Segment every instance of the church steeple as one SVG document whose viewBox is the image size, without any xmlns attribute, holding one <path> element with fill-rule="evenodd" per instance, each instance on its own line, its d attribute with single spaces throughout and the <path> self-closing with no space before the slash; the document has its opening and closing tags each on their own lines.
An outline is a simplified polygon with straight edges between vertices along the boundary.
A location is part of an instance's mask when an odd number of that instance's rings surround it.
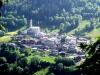
<svg viewBox="0 0 100 75">
<path fill-rule="evenodd" d="M 32 19 L 30 21 L 29 27 L 31 28 L 33 26 Z"/>
</svg>

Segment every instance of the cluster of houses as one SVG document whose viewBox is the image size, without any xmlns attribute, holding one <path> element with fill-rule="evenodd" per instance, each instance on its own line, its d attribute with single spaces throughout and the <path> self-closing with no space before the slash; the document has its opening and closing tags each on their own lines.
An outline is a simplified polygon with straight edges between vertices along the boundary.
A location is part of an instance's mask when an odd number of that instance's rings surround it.
<svg viewBox="0 0 100 75">
<path fill-rule="evenodd" d="M 79 53 L 79 51 L 81 55 L 83 53 L 81 52 L 83 51 L 79 50 L 78 45 L 81 43 L 89 44 L 90 42 L 91 41 L 87 38 L 82 37 L 78 37 L 71 35 L 64 36 L 57 34 L 59 33 L 54 34 L 56 33 L 52 34 L 54 33 L 50 34 L 47 34 L 41 31 L 40 28 L 41 27 L 35 26 L 32 25 L 32 21 L 31 19 L 29 26 L 29 28 L 28 28 L 24 31 L 17 35 L 12 37 L 15 41 L 13 42 L 16 42 L 18 46 L 22 49 L 26 49 L 24 48 L 29 47 L 34 50 L 34 49 L 37 50 L 46 50 L 44 51 L 48 50 L 47 51 L 49 50 L 49 55 L 67 55 L 69 53 Z"/>
</svg>

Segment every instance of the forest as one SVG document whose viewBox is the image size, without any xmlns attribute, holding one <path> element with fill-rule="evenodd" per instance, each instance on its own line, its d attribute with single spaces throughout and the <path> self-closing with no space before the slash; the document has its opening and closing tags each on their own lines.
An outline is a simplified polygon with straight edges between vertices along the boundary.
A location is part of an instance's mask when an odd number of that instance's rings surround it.
<svg viewBox="0 0 100 75">
<path fill-rule="evenodd" d="M 6 31 L 13 31 L 18 29 L 24 26 L 27 27 L 28 23 L 29 25 L 29 20 L 32 19 L 33 21 L 33 25 L 35 26 L 39 26 L 43 28 L 43 29 L 50 30 L 58 30 L 59 33 L 68 33 L 72 31 L 73 34 L 78 35 L 87 35 L 84 33 L 88 33 L 94 30 L 95 29 L 99 29 L 100 27 L 100 1 L 98 0 L 53 0 L 55 1 L 51 0 L 29 0 L 31 1 L 25 0 L 8 0 L 7 2 L 4 0 L 4 4 L 1 9 L 2 18 L 1 16 L 0 21 L 1 26 L 4 26 Z M 84 24 L 84 28 L 83 26 Z"/>
</svg>

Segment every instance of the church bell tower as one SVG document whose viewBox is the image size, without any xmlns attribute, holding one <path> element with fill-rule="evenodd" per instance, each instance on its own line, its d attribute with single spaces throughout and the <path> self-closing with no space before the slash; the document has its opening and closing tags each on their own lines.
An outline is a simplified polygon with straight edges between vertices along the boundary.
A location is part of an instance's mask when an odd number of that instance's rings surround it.
<svg viewBox="0 0 100 75">
<path fill-rule="evenodd" d="M 29 28 L 31 28 L 33 26 L 32 19 L 31 19 L 29 24 Z"/>
</svg>

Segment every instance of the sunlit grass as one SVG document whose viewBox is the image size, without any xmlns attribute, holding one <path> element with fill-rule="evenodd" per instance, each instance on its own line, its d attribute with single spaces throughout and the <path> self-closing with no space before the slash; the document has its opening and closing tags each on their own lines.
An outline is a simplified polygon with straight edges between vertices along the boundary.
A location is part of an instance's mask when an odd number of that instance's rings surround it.
<svg viewBox="0 0 100 75">
<path fill-rule="evenodd" d="M 7 32 L 4 36 L 0 37 L 0 42 L 3 43 L 10 42 L 12 40 L 11 36 L 13 36 L 17 34 L 20 29 L 12 32 Z"/>
<path fill-rule="evenodd" d="M 91 37 L 93 41 L 96 41 L 96 38 L 100 36 L 100 28 L 96 28 L 98 29 L 95 29 L 89 33 L 86 33 L 86 37 L 87 36 Z"/>
<path fill-rule="evenodd" d="M 20 31 L 21 31 L 25 30 L 26 26 L 23 27 L 15 31 L 11 32 L 7 32 L 6 35 L 11 35 L 12 36 L 17 34 L 19 30 Z"/>
<path fill-rule="evenodd" d="M 15 32 L 7 32 L 6 35 L 12 35 L 12 36 L 17 34 L 18 31 L 13 31 Z"/>
<path fill-rule="evenodd" d="M 11 41 L 12 40 L 11 36 L 13 36 L 17 34 L 17 31 L 13 32 L 7 32 L 4 36 L 0 37 L 0 43 L 6 43 Z"/>
<path fill-rule="evenodd" d="M 89 21 L 87 20 L 85 20 L 79 23 L 81 24 L 77 27 L 81 29 L 82 28 L 84 28 L 88 23 L 89 25 Z"/>
<path fill-rule="evenodd" d="M 4 37 L 0 37 L 0 43 L 4 43 L 8 42 L 12 40 L 10 36 L 2 36 Z"/>
<path fill-rule="evenodd" d="M 85 36 L 91 37 L 92 41 L 96 41 L 96 39 L 99 35 L 100 37 L 100 28 L 96 28 L 98 29 L 95 29 L 92 31 L 88 33 L 84 33 L 87 35 Z M 75 30 L 86 28 L 85 27 L 88 23 L 89 25 L 89 21 L 87 20 L 85 20 L 79 23 L 81 24 L 76 28 L 67 34 L 71 35 L 69 34 L 74 34 Z"/>
<path fill-rule="evenodd" d="M 48 71 L 49 67 L 48 67 L 44 69 L 42 69 L 39 71 L 38 71 L 34 74 L 32 75 L 46 75 Z"/>
<path fill-rule="evenodd" d="M 47 56 L 49 57 L 41 57 L 41 60 L 44 61 L 52 63 L 55 63 L 55 57 L 51 56 Z"/>
<path fill-rule="evenodd" d="M 77 30 L 85 28 L 86 25 L 90 23 L 89 22 L 88 20 L 83 20 L 85 21 L 81 21 L 78 27 L 74 29 L 70 32 L 67 34 L 71 35 L 69 34 L 74 34 L 75 30 Z"/>
</svg>

